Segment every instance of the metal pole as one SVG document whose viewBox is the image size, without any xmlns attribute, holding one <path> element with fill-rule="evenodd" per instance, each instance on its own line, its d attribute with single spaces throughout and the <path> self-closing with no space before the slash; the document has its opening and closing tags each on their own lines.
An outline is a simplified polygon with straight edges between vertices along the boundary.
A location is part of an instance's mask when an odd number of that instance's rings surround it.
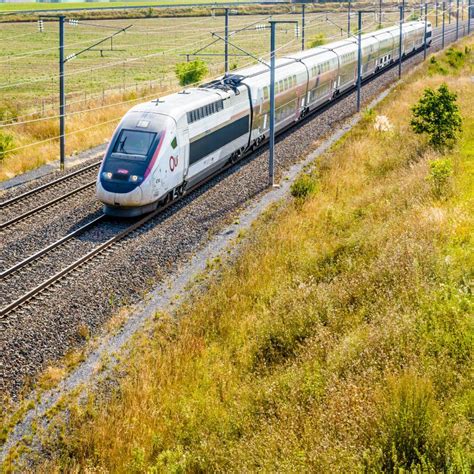
<svg viewBox="0 0 474 474">
<path fill-rule="evenodd" d="M 225 57 L 225 74 L 227 74 L 229 70 L 228 57 L 228 49 L 229 29 L 229 8 L 225 8 L 225 49 L 224 53 Z"/>
<path fill-rule="evenodd" d="M 305 46 L 305 5 L 303 2 L 302 7 L 302 49 L 304 52 Z"/>
<path fill-rule="evenodd" d="M 400 8 L 400 18 L 399 25 L 400 23 L 399 30 L 399 57 L 398 74 L 400 80 L 402 73 L 402 35 L 403 37 L 402 31 L 404 16 L 404 8 L 403 4 Z"/>
<path fill-rule="evenodd" d="M 427 54 L 427 43 L 426 39 L 427 33 L 427 21 L 428 11 L 428 7 L 427 3 L 425 3 L 424 8 L 425 21 L 424 22 L 424 60 L 426 60 Z"/>
<path fill-rule="evenodd" d="M 269 161 L 269 185 L 274 186 L 274 163 L 275 129 L 275 48 L 275 23 L 271 21 L 271 30 L 270 53 L 270 138 Z"/>
<path fill-rule="evenodd" d="M 438 25 L 438 2 L 435 2 L 435 26 L 437 29 Z"/>
<path fill-rule="evenodd" d="M 348 37 L 350 36 L 351 26 L 351 0 L 348 0 L 348 20 L 347 33 Z"/>
<path fill-rule="evenodd" d="M 361 96 L 361 87 L 362 65 L 362 45 L 361 41 L 362 31 L 362 13 L 360 10 L 358 13 L 358 58 L 357 89 L 357 112 L 360 112 Z"/>
<path fill-rule="evenodd" d="M 64 171 L 65 161 L 65 95 L 64 72 L 64 28 L 65 16 L 59 16 L 59 97 L 60 139 L 60 169 Z"/>
<path fill-rule="evenodd" d="M 470 34 L 471 17 L 471 0 L 469 0 L 468 5 L 468 34 Z"/>
<path fill-rule="evenodd" d="M 444 49 L 445 45 L 445 20 L 446 4 L 447 3 L 443 2 L 442 21 L 442 49 Z"/>
<path fill-rule="evenodd" d="M 456 42 L 459 38 L 459 0 L 457 0 L 456 5 Z"/>
<path fill-rule="evenodd" d="M 380 0 L 379 3 L 379 27 L 383 26 L 382 25 L 382 0 Z"/>
<path fill-rule="evenodd" d="M 449 0 L 448 9 L 448 24 L 451 24 L 451 18 L 452 4 L 452 0 Z"/>
</svg>

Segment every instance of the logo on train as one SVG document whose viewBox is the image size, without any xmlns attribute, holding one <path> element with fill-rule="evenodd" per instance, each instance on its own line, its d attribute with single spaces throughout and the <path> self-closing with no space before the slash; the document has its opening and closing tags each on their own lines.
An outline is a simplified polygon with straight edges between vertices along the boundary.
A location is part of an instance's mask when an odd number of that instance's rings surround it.
<svg viewBox="0 0 474 474">
<path fill-rule="evenodd" d="M 175 157 L 171 156 L 169 162 L 170 169 L 173 173 L 174 169 L 178 166 L 178 157 Z"/>
</svg>

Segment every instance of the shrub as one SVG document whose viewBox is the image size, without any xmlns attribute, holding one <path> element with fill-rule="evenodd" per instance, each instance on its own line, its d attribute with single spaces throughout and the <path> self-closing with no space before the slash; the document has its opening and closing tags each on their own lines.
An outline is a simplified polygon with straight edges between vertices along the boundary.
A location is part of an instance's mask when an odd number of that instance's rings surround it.
<svg viewBox="0 0 474 474">
<path fill-rule="evenodd" d="M 14 148 L 14 141 L 12 136 L 8 134 L 1 132 L 0 133 L 0 163 L 6 156 L 8 151 Z"/>
<path fill-rule="evenodd" d="M 321 33 L 316 35 L 309 41 L 309 46 L 310 48 L 314 48 L 325 44 L 326 42 L 326 40 L 324 34 Z"/>
<path fill-rule="evenodd" d="M 374 109 L 370 108 L 366 108 L 363 113 L 363 114 L 362 118 L 364 122 L 369 124 L 374 122 L 376 118 L 376 114 Z"/>
<path fill-rule="evenodd" d="M 304 174 L 296 179 L 295 182 L 291 186 L 291 193 L 294 198 L 303 200 L 315 191 L 316 185 L 315 181 L 308 175 Z"/>
<path fill-rule="evenodd" d="M 450 179 L 453 173 L 451 160 L 447 159 L 438 159 L 430 162 L 430 168 L 428 180 L 431 182 L 433 193 L 438 199 L 447 195 L 450 187 Z"/>
<path fill-rule="evenodd" d="M 418 103 L 412 107 L 412 115 L 411 126 L 415 133 L 419 134 L 426 133 L 429 137 L 429 143 L 434 147 L 441 150 L 446 146 L 452 146 L 456 138 L 457 132 L 461 130 L 461 125 L 462 121 L 459 113 L 459 109 L 456 103 L 457 95 L 449 90 L 446 84 L 441 84 L 437 91 L 430 88 L 426 88 Z"/>
<path fill-rule="evenodd" d="M 453 68 L 457 70 L 461 68 L 464 64 L 465 63 L 466 55 L 461 51 L 451 47 L 446 52 L 446 58 L 449 65 Z"/>
<path fill-rule="evenodd" d="M 412 472 L 437 472 L 442 471 L 447 467 L 448 461 L 445 451 L 444 435 L 441 430 L 437 430 L 436 415 L 437 411 L 432 389 L 429 382 L 412 375 L 404 375 L 400 378 L 391 381 L 382 409 L 382 413 L 379 422 L 379 435 L 378 440 L 381 450 L 381 472 L 404 472 L 408 470 Z"/>
<path fill-rule="evenodd" d="M 176 64 L 175 72 L 181 86 L 183 86 L 199 82 L 208 72 L 207 66 L 201 59 L 196 59 L 196 60 L 189 62 L 180 63 Z"/>
<path fill-rule="evenodd" d="M 447 75 L 449 71 L 448 70 L 444 65 L 443 65 L 433 56 L 431 58 L 429 62 L 428 71 L 430 75 L 438 74 L 443 75 Z"/>
</svg>

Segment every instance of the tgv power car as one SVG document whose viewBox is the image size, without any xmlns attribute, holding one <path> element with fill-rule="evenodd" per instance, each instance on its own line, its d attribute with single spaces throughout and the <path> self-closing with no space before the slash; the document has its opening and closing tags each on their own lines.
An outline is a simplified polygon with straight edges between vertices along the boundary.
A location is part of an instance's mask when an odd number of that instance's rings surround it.
<svg viewBox="0 0 474 474">
<path fill-rule="evenodd" d="M 234 162 L 269 136 L 269 106 L 270 74 L 267 65 L 259 64 L 232 73 L 212 82 L 136 106 L 129 111 L 120 122 L 107 149 L 97 180 L 97 198 L 103 202 L 106 214 L 125 216 L 135 216 L 154 210 L 160 202 L 174 198 L 226 164 L 230 160 Z M 277 132 L 303 117 L 308 113 L 355 85 L 357 78 L 357 59 L 358 47 L 356 39 L 348 39 L 293 54 L 277 60 L 275 94 L 276 99 L 275 122 Z M 362 36 L 362 74 L 364 79 L 399 58 L 399 26 L 379 30 Z M 432 27 L 428 22 L 426 38 L 424 22 L 416 21 L 403 24 L 402 55 L 406 55 L 431 43 Z"/>
</svg>

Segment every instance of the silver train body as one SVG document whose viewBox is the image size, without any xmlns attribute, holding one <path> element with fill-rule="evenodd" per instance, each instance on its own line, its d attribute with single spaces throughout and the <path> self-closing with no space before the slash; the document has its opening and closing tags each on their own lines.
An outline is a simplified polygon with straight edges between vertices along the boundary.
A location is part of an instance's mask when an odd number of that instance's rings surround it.
<svg viewBox="0 0 474 474">
<path fill-rule="evenodd" d="M 235 72 L 197 88 L 192 88 L 135 106 L 123 117 L 109 144 L 97 178 L 96 194 L 108 215 L 135 216 L 154 210 L 160 202 L 175 197 L 222 167 L 230 160 L 235 160 L 259 144 L 269 136 L 270 74 L 267 66 L 259 64 Z M 357 80 L 357 63 L 358 47 L 356 39 L 347 39 L 296 53 L 277 60 L 275 93 L 276 101 L 275 117 L 276 133 L 355 85 Z M 399 26 L 379 30 L 362 36 L 362 74 L 364 79 L 399 58 Z M 428 22 L 426 38 L 424 22 L 414 21 L 403 24 L 402 56 L 431 43 L 432 27 Z"/>
</svg>

